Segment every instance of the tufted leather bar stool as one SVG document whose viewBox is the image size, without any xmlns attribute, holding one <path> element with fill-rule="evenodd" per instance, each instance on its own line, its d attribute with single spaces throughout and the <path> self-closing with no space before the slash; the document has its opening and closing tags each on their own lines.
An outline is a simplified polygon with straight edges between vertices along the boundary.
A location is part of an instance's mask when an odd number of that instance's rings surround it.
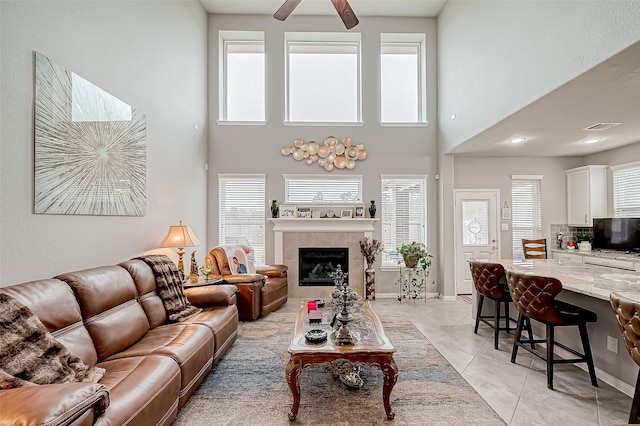
<svg viewBox="0 0 640 426">
<path fill-rule="evenodd" d="M 515 364 L 518 348 L 522 347 L 547 362 L 547 387 L 553 390 L 553 369 L 555 364 L 586 362 L 587 364 L 592 385 L 596 387 L 598 386 L 587 330 L 586 323 L 597 321 L 597 314 L 586 309 L 554 299 L 562 289 L 562 284 L 558 279 L 521 273 L 508 269 L 506 273 L 507 283 L 515 306 L 519 313 L 512 353 L 511 362 Z M 561 343 L 554 341 L 555 326 L 577 326 L 580 334 L 584 354 L 579 352 Z M 546 339 L 534 340 L 531 335 L 529 340 L 522 340 L 522 334 L 525 318 L 543 323 L 546 327 Z M 554 346 L 558 346 L 576 356 L 576 358 L 564 359 L 559 359 L 554 356 Z M 528 343 L 546 343 L 546 353 L 527 347 Z"/>
<path fill-rule="evenodd" d="M 499 331 L 503 330 L 509 333 L 511 330 L 510 323 L 512 320 L 515 324 L 515 319 L 510 318 L 509 311 L 509 305 L 511 301 L 511 296 L 504 280 L 505 270 L 501 264 L 470 260 L 470 266 L 472 279 L 476 290 L 479 296 L 474 331 L 476 335 L 480 321 L 481 321 L 494 329 L 494 348 L 498 350 L 498 345 Z M 494 315 L 482 315 L 482 310 L 485 297 L 494 301 Z M 504 326 L 500 326 L 500 320 L 504 320 Z M 501 306 L 504 306 L 504 314 L 501 313 Z M 493 322 L 489 322 L 488 319 L 493 319 Z"/>
<path fill-rule="evenodd" d="M 612 292 L 610 296 L 611 305 L 616 317 L 618 325 L 623 335 L 626 348 L 634 362 L 640 366 L 640 303 L 631 300 L 619 294 Z M 629 424 L 640 424 L 640 371 L 639 371 L 633 400 L 630 413 Z"/>
</svg>

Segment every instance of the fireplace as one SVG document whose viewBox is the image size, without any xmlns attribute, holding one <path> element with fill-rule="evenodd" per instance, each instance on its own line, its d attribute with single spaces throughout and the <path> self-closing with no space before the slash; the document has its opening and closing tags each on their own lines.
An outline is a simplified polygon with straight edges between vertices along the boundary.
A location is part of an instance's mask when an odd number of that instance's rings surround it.
<svg viewBox="0 0 640 426">
<path fill-rule="evenodd" d="M 274 225 L 274 263 L 288 265 L 289 288 L 288 297 L 293 298 L 316 299 L 330 297 L 332 287 L 326 286 L 299 286 L 299 249 L 312 247 L 325 248 L 332 248 L 341 247 L 348 248 L 348 262 L 341 264 L 341 268 L 349 270 L 348 282 L 350 286 L 364 297 L 364 275 L 365 263 L 360 248 L 359 241 L 365 237 L 372 238 L 373 230 L 373 224 L 380 219 L 365 218 L 357 219 L 331 219 L 325 218 L 303 219 L 284 219 L 272 218 L 268 220 Z"/>
<path fill-rule="evenodd" d="M 299 248 L 298 262 L 299 270 L 299 286 L 334 286 L 333 280 L 329 274 L 334 271 L 339 264 L 343 272 L 348 272 L 349 264 L 349 247 L 338 248 L 334 247 L 320 247 L 302 248 Z"/>
</svg>

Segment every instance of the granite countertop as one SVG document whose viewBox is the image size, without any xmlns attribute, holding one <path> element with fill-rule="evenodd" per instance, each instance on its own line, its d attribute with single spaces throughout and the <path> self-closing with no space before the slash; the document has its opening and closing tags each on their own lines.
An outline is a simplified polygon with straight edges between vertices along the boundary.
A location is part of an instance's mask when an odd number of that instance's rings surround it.
<svg viewBox="0 0 640 426">
<path fill-rule="evenodd" d="M 593 297 L 599 299 L 609 301 L 610 293 L 614 291 L 630 299 L 640 303 L 640 273 L 636 272 L 600 266 L 583 264 L 573 264 L 553 259 L 526 261 L 514 261 L 510 259 L 504 259 L 500 262 L 506 267 L 511 267 L 515 270 L 522 271 L 527 271 L 533 274 L 558 278 L 563 283 L 563 289 Z"/>
<path fill-rule="evenodd" d="M 554 248 L 556 249 L 551 249 L 551 252 L 556 253 L 562 253 L 576 255 L 597 257 L 611 259 L 631 261 L 640 262 L 640 255 L 632 253 L 628 253 L 620 251 L 609 250 L 605 251 L 598 250 L 588 251 L 581 251 L 576 249 L 572 250 L 562 249 Z"/>
</svg>

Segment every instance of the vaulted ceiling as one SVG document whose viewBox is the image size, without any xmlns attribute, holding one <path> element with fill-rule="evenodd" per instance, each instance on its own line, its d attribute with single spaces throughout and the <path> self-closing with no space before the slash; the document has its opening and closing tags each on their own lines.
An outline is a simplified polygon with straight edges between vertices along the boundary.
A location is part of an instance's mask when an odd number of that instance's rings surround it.
<svg viewBox="0 0 640 426">
<path fill-rule="evenodd" d="M 640 41 L 630 47 L 523 108 L 455 147 L 452 153 L 463 155 L 505 156 L 583 156 L 631 144 L 640 142 Z M 367 16 L 390 16 L 437 17 L 447 0 L 348 0 L 360 21 Z M 280 6 L 284 0 L 200 0 L 207 12 L 218 14 L 259 14 L 272 15 Z M 330 0 L 303 0 L 291 15 L 337 15 Z M 589 127 L 601 123 L 622 123 L 606 130 L 584 130 Z M 505 142 L 515 135 L 521 135 L 528 140 L 517 146 L 510 146 Z M 599 138 L 599 142 L 588 144 L 583 141 Z M 441 116 L 441 120 L 450 118 Z"/>
</svg>

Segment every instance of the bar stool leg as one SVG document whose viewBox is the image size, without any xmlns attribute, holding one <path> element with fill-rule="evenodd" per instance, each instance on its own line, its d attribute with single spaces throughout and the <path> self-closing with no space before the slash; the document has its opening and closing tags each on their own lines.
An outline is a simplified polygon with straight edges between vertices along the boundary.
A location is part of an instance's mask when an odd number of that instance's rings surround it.
<svg viewBox="0 0 640 426">
<path fill-rule="evenodd" d="M 639 424 L 640 422 L 640 371 L 639 371 L 633 400 L 630 413 L 629 422 L 631 424 Z"/>
<path fill-rule="evenodd" d="M 500 329 L 499 325 L 500 315 L 500 301 L 498 300 L 494 300 L 495 311 L 494 314 L 494 349 L 498 349 L 499 329 Z"/>
<path fill-rule="evenodd" d="M 549 389 L 553 389 L 553 377 L 554 355 L 553 349 L 554 345 L 554 326 L 550 324 L 546 324 L 546 334 L 547 356 L 547 386 Z"/>
<path fill-rule="evenodd" d="M 477 334 L 480 318 L 482 312 L 482 308 L 484 300 L 484 296 L 480 294 L 479 295 L 478 306 L 477 308 L 476 319 L 475 323 L 474 334 Z"/>
<path fill-rule="evenodd" d="M 578 325 L 578 326 L 586 360 L 590 376 L 591 382 L 594 387 L 598 387 L 598 383 L 596 377 L 594 364 L 587 331 L 586 323 L 582 323 Z"/>
<path fill-rule="evenodd" d="M 530 345 L 532 349 L 535 349 L 534 336 L 532 331 L 531 322 L 529 318 L 527 318 L 529 317 L 525 318 L 525 322 L 527 329 L 527 330 L 529 337 Z"/>
<path fill-rule="evenodd" d="M 523 324 L 525 317 L 520 313 L 519 313 L 517 321 L 516 329 L 516 333 L 514 337 L 514 341 L 512 350 L 511 361 L 513 363 L 515 363 L 518 349 L 518 345 L 520 342 L 521 337 L 522 333 Z"/>
<path fill-rule="evenodd" d="M 510 333 L 510 320 L 509 307 L 509 303 L 508 301 L 504 301 L 505 311 L 506 333 Z"/>
</svg>

